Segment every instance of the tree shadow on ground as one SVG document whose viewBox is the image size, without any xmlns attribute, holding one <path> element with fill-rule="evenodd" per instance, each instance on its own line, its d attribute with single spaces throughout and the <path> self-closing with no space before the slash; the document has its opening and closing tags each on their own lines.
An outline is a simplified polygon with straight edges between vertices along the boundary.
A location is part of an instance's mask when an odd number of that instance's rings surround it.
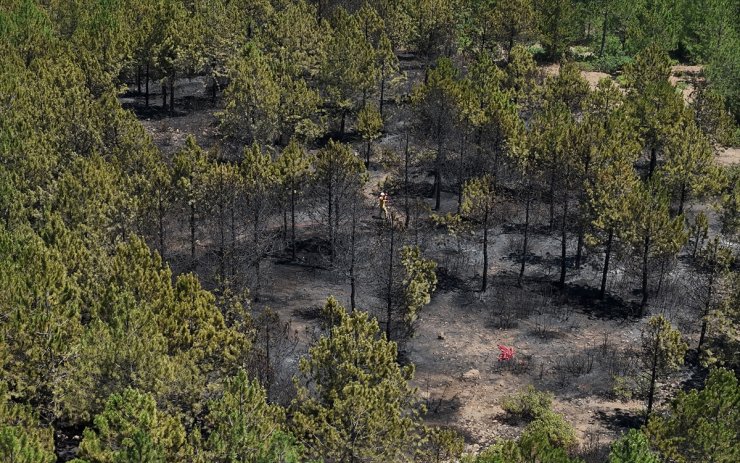
<svg viewBox="0 0 740 463">
<path fill-rule="evenodd" d="M 607 429 L 618 432 L 631 428 L 638 428 L 644 424 L 644 417 L 642 413 L 638 412 L 633 412 L 617 408 L 612 412 L 608 412 L 601 410 L 594 412 L 597 418 Z"/>
<path fill-rule="evenodd" d="M 639 305 L 633 302 L 627 301 L 619 297 L 612 294 L 606 294 L 603 300 L 599 298 L 599 288 L 576 284 L 567 284 L 562 292 L 565 297 L 565 302 L 572 305 L 591 317 L 604 320 L 626 320 L 636 315 L 639 311 Z"/>
</svg>

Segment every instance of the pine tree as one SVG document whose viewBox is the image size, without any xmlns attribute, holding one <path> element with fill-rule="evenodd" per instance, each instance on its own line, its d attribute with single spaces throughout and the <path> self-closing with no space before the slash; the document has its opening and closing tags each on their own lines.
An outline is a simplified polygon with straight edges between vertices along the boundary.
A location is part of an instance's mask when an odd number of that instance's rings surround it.
<svg viewBox="0 0 740 463">
<path fill-rule="evenodd" d="M 493 176 L 494 185 L 500 175 L 500 171 L 504 155 L 512 138 L 523 130 L 521 126 L 522 122 L 518 114 L 518 109 L 514 103 L 513 91 L 506 88 L 507 75 L 494 61 L 491 53 L 481 53 L 471 66 L 467 78 L 469 88 L 476 107 L 466 110 L 465 119 L 469 121 L 475 133 L 474 138 L 474 144 L 476 151 L 475 163 L 481 166 Z"/>
<path fill-rule="evenodd" d="M 224 393 L 219 399 L 211 401 L 206 421 L 210 434 L 205 444 L 209 461 L 229 463 L 258 463 L 262 462 L 295 463 L 301 461 L 302 449 L 285 427 L 285 411 L 278 405 L 268 404 L 265 391 L 256 380 L 248 380 L 245 370 L 240 370 L 237 374 L 226 381 Z"/>
<path fill-rule="evenodd" d="M 235 57 L 230 65 L 230 83 L 225 92 L 225 109 L 220 115 L 222 131 L 226 137 L 242 146 L 255 143 L 262 146 L 272 143 L 278 133 L 279 114 L 281 101 L 280 97 L 281 93 L 280 83 L 271 67 L 270 59 L 260 49 L 257 43 L 251 42 L 244 49 L 243 53 Z"/>
<path fill-rule="evenodd" d="M 659 457 L 651 450 L 649 441 L 642 431 L 635 429 L 630 429 L 626 434 L 612 444 L 610 453 L 608 463 L 660 463 Z"/>
<path fill-rule="evenodd" d="M 456 35 L 455 25 L 456 13 L 460 2 L 456 0 L 422 0 L 405 4 L 398 2 L 398 6 L 409 12 L 407 18 L 409 31 L 407 40 L 411 49 L 415 50 L 422 57 L 426 70 L 429 64 L 443 56 L 450 56 L 455 43 Z"/>
<path fill-rule="evenodd" d="M 332 265 L 337 257 L 337 242 L 340 223 L 346 219 L 348 201 L 352 201 L 353 194 L 365 183 L 365 169 L 362 160 L 350 151 L 349 146 L 331 140 L 326 147 L 322 148 L 317 154 L 314 163 L 314 170 L 312 194 L 313 198 L 317 202 L 317 206 L 314 210 L 325 229 L 329 247 L 329 257 Z"/>
<path fill-rule="evenodd" d="M 555 61 L 560 59 L 568 50 L 569 46 L 579 34 L 578 28 L 580 25 L 577 21 L 576 6 L 572 0 L 547 0 L 543 2 L 537 2 L 536 6 L 539 14 L 539 28 L 542 38 L 543 44 L 549 59 Z"/>
<path fill-rule="evenodd" d="M 39 236 L 22 226 L 12 234 L 5 230 L 0 231 L 0 280 L 5 288 L 0 297 L 0 310 L 4 315 L 0 321 L 0 332 L 2 336 L 6 358 L 2 378 L 10 382 L 16 395 L 36 404 L 38 411 L 45 422 L 49 422 L 60 414 L 60 399 L 56 385 L 64 376 L 63 368 L 72 357 L 82 330 L 80 289 L 66 267 L 62 253 L 55 248 L 46 246 Z M 58 239 L 61 245 L 68 244 L 63 234 L 48 229 L 43 231 L 50 240 Z M 62 222 L 56 221 L 55 225 L 60 226 Z"/>
<path fill-rule="evenodd" d="M 694 293 L 694 301 L 700 310 L 701 330 L 697 348 L 701 353 L 707 334 L 711 313 L 719 304 L 722 300 L 731 268 L 734 262 L 732 251 L 728 248 L 721 245 L 719 237 L 715 237 L 707 243 L 705 247 L 699 252 L 697 261 L 698 270 L 693 287 Z"/>
<path fill-rule="evenodd" d="M 324 312 L 334 314 L 333 323 L 328 334 L 317 341 L 309 350 L 308 356 L 301 359 L 298 381 L 298 397 L 293 404 L 293 427 L 311 455 L 329 462 L 372 462 L 405 461 L 410 458 L 419 418 L 419 410 L 414 390 L 407 384 L 413 375 L 413 366 L 398 366 L 396 344 L 381 337 L 378 323 L 365 312 L 359 310 L 349 314 L 330 297 Z"/>
<path fill-rule="evenodd" d="M 437 282 L 436 268 L 437 264 L 433 259 L 424 259 L 418 246 L 405 246 L 401 251 L 401 262 L 404 268 L 405 273 L 403 281 L 404 291 L 404 300 L 405 306 L 404 321 L 411 335 L 413 332 L 414 325 L 422 309 L 431 302 L 431 297 L 436 288 Z"/>
<path fill-rule="evenodd" d="M 441 203 L 441 194 L 446 153 L 446 145 L 453 132 L 454 125 L 454 118 L 457 93 L 457 82 L 458 72 L 454 67 L 451 60 L 445 58 L 437 61 L 435 68 L 429 71 L 426 81 L 422 84 L 416 86 L 413 91 L 412 100 L 415 110 L 415 120 L 416 130 L 421 136 L 426 137 L 434 144 L 436 153 L 434 163 L 434 193 L 435 203 L 434 210 L 439 210 Z"/>
<path fill-rule="evenodd" d="M 237 204 L 244 194 L 244 182 L 239 171 L 239 166 L 234 163 L 219 161 L 210 163 L 202 179 L 204 192 L 204 206 L 210 220 L 215 222 L 217 253 L 219 268 L 218 276 L 221 289 L 225 288 L 229 279 L 234 277 L 235 267 L 236 248 L 238 239 Z"/>
<path fill-rule="evenodd" d="M 643 135 L 644 145 L 649 154 L 648 177 L 652 176 L 657 167 L 659 155 L 662 151 L 671 128 L 676 121 L 680 120 L 680 116 L 684 110 L 684 104 L 680 96 L 667 80 L 670 74 L 670 60 L 667 54 L 657 45 L 652 45 L 637 55 L 634 62 L 627 66 L 625 70 L 625 79 L 627 83 L 629 104 L 633 106 L 635 115 L 639 118 L 639 125 Z"/>
<path fill-rule="evenodd" d="M 623 104 L 623 99 L 619 90 L 611 81 L 602 80 L 586 102 L 586 114 L 583 127 L 591 137 L 593 147 L 581 161 L 581 168 L 585 179 L 583 187 L 586 204 L 583 209 L 587 216 L 591 229 L 585 238 L 589 245 L 603 245 L 605 254 L 599 295 L 600 299 L 604 299 L 612 251 L 619 236 L 617 232 L 625 218 L 626 211 L 624 207 L 625 200 L 637 186 L 639 179 L 633 166 L 640 150 L 640 143 L 634 128 L 634 121 Z"/>
<path fill-rule="evenodd" d="M 495 205 L 495 194 L 493 186 L 493 179 L 489 174 L 484 176 L 472 179 L 466 183 L 463 193 L 463 200 L 461 212 L 470 219 L 478 223 L 482 229 L 483 235 L 483 262 L 481 292 L 485 292 L 487 288 L 489 259 L 488 256 L 488 238 L 493 212 Z"/>
<path fill-rule="evenodd" d="M 310 162 L 304 147 L 293 139 L 283 151 L 276 161 L 276 167 L 282 188 L 289 204 L 290 214 L 290 236 L 291 258 L 296 260 L 296 207 L 297 207 L 307 182 L 306 178 L 309 174 Z"/>
<path fill-rule="evenodd" d="M 674 192 L 678 199 L 677 215 L 683 214 L 685 205 L 693 195 L 711 194 L 719 190 L 720 184 L 720 173 L 714 162 L 714 154 L 711 144 L 698 127 L 691 121 L 684 125 L 680 125 L 669 135 L 664 149 L 665 163 L 660 170 L 663 179 Z"/>
<path fill-rule="evenodd" d="M 680 463 L 687 463 L 695 461 L 713 461 L 730 463 L 740 458 L 739 434 L 740 426 L 740 414 L 737 404 L 740 399 L 740 388 L 736 376 L 730 371 L 720 368 L 711 371 L 703 389 L 699 391 L 679 392 L 671 404 L 669 411 L 665 416 L 653 416 L 648 423 L 646 431 L 652 443 L 666 459 Z"/>
<path fill-rule="evenodd" d="M 501 43 L 505 51 L 509 63 L 512 57 L 512 51 L 517 40 L 521 38 L 527 38 L 533 34 L 536 28 L 536 14 L 531 0 L 516 0 L 508 2 L 496 2 L 492 11 L 492 27 L 496 40 Z"/>
<path fill-rule="evenodd" d="M 713 334 L 706 342 L 702 364 L 721 366 L 737 370 L 740 365 L 740 328 L 740 283 L 740 278 L 736 272 L 730 274 L 727 282 L 726 293 L 718 306 L 710 315 L 710 324 Z"/>
<path fill-rule="evenodd" d="M 151 396 L 127 387 L 122 393 L 111 395 L 106 404 L 105 409 L 94 419 L 94 428 L 85 429 L 80 447 L 80 458 L 72 461 L 79 463 L 92 463 L 112 461 L 129 463 L 140 462 L 154 463 L 161 461 L 171 461 L 186 458 L 187 446 L 185 430 L 177 419 L 157 410 L 157 405 Z"/>
<path fill-rule="evenodd" d="M 665 186 L 658 179 L 652 179 L 631 191 L 625 202 L 626 212 L 626 220 L 617 232 L 622 240 L 629 245 L 631 254 L 641 259 L 641 266 L 642 282 L 641 289 L 642 297 L 638 316 L 642 316 L 647 305 L 649 293 L 649 275 L 651 259 L 658 256 L 671 256 L 676 254 L 681 248 L 685 242 L 686 237 L 683 227 L 683 216 L 674 217 L 671 213 L 668 196 Z"/>
<path fill-rule="evenodd" d="M 4 461 L 22 463 L 51 463 L 55 461 L 53 433 L 52 428 L 39 426 L 38 417 L 30 406 L 12 403 L 6 382 L 0 382 L 0 458 Z"/>
<path fill-rule="evenodd" d="M 173 179 L 179 199 L 185 203 L 188 215 L 190 246 L 190 265 L 192 269 L 197 268 L 196 237 L 198 222 L 203 196 L 202 180 L 208 167 L 207 155 L 197 143 L 194 136 L 189 135 L 183 148 L 174 155 L 174 172 Z"/>
<path fill-rule="evenodd" d="M 646 423 L 648 423 L 652 412 L 656 385 L 660 378 L 672 371 L 679 369 L 684 364 L 684 356 L 688 346 L 681 338 L 680 332 L 673 328 L 670 323 L 662 314 L 649 319 L 644 328 L 641 335 L 643 354 L 641 358 L 642 365 L 649 379 L 649 389 L 647 395 Z"/>
<path fill-rule="evenodd" d="M 272 245 L 272 238 L 268 232 L 267 221 L 275 207 L 275 195 L 279 180 L 275 164 L 268 153 L 263 151 L 256 143 L 249 147 L 245 147 L 240 169 L 244 184 L 246 213 L 251 229 L 251 246 L 249 258 L 249 267 L 253 269 L 254 275 L 253 284 L 251 289 L 255 300 L 259 300 L 262 280 L 261 263 Z"/>
<path fill-rule="evenodd" d="M 372 142 L 381 136 L 383 127 L 383 121 L 380 111 L 373 105 L 367 105 L 359 112 L 358 117 L 357 128 L 366 144 L 365 153 L 365 168 L 368 169 L 370 165 L 371 145 Z"/>
<path fill-rule="evenodd" d="M 358 17 L 350 14 L 342 8 L 338 8 L 334 20 L 334 29 L 327 45 L 326 54 L 326 60 L 322 68 L 321 79 L 324 85 L 327 98 L 327 102 L 339 118 L 340 124 L 339 132 L 342 137 L 345 132 L 347 116 L 351 116 L 364 107 L 369 95 L 377 86 L 379 74 L 375 57 L 375 51 L 364 30 L 363 25 Z"/>
<path fill-rule="evenodd" d="M 527 111 L 538 100 L 540 92 L 538 86 L 538 71 L 537 66 L 531 53 L 524 47 L 520 45 L 516 45 L 510 52 L 506 68 L 506 73 L 505 88 L 513 92 L 512 98 L 514 103 L 518 105 L 520 111 Z"/>
</svg>

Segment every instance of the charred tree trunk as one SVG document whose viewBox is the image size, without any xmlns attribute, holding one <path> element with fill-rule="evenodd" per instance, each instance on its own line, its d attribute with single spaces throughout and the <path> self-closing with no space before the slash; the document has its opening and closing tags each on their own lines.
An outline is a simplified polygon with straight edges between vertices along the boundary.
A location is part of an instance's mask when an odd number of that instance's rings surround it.
<svg viewBox="0 0 740 463">
<path fill-rule="evenodd" d="M 356 224 L 357 220 L 356 201 L 353 201 L 351 226 L 350 235 L 350 264 L 349 271 L 351 291 L 350 298 L 350 308 L 353 313 L 356 308 L 356 280 L 355 269 L 356 247 Z"/>
<path fill-rule="evenodd" d="M 648 235 L 644 239 L 643 253 L 642 264 L 642 298 L 639 309 L 639 316 L 643 315 L 648 302 L 648 264 L 650 244 L 650 239 Z"/>
<path fill-rule="evenodd" d="M 404 153 L 404 210 L 405 214 L 404 223 L 404 227 L 408 228 L 410 220 L 409 190 L 409 165 L 410 161 L 409 142 L 409 136 L 407 131 L 406 134 L 406 139 Z"/>
<path fill-rule="evenodd" d="M 602 300 L 605 298 L 605 293 L 610 260 L 613 240 L 613 229 L 609 229 L 607 242 L 605 248 L 605 257 L 603 269 L 600 289 L 599 294 L 599 299 Z"/>
<path fill-rule="evenodd" d="M 489 213 L 489 209 L 490 208 L 486 207 L 484 215 L 483 228 L 483 266 L 482 279 L 481 292 L 485 292 L 487 290 L 488 268 L 488 231 Z"/>
<path fill-rule="evenodd" d="M 392 294 L 393 272 L 394 240 L 395 239 L 394 232 L 394 225 L 392 217 L 389 214 L 390 238 L 389 267 L 388 276 L 387 289 L 386 326 L 386 339 L 390 341 L 391 340 L 392 322 Z"/>
<path fill-rule="evenodd" d="M 567 224 L 568 216 L 569 196 L 566 191 L 563 206 L 563 216 L 561 226 L 561 269 L 559 283 L 559 287 L 564 288 L 565 284 L 567 269 Z"/>
<path fill-rule="evenodd" d="M 461 137 L 460 148 L 460 152 L 458 170 L 458 214 L 461 210 L 464 182 L 464 159 L 465 141 L 465 137 L 464 132 Z"/>
<path fill-rule="evenodd" d="M 713 293 L 714 275 L 714 269 L 712 269 L 709 275 L 707 291 L 707 296 L 702 316 L 702 320 L 701 331 L 699 340 L 698 345 L 698 351 L 701 352 L 701 349 L 705 341 L 706 334 L 708 326 L 708 322 L 707 318 L 709 315 Z"/>
<path fill-rule="evenodd" d="M 190 227 L 191 255 L 191 267 L 194 271 L 197 267 L 196 252 L 196 212 L 195 205 L 191 203 L 190 208 L 190 214 L 189 223 Z"/>
<path fill-rule="evenodd" d="M 158 200 L 158 227 L 159 249 L 159 253 L 163 261 L 166 260 L 165 249 L 165 234 L 164 219 L 165 211 L 164 202 L 162 198 L 160 193 Z"/>
<path fill-rule="evenodd" d="M 575 261 L 575 266 L 576 270 L 580 270 L 583 250 L 585 228 L 582 222 L 579 222 L 578 231 L 576 252 Z"/>
<path fill-rule="evenodd" d="M 655 385 L 657 377 L 658 360 L 659 338 L 656 333 L 656 337 L 653 348 L 654 350 L 653 354 L 651 372 L 651 376 L 648 397 L 648 403 L 646 416 L 645 420 L 645 424 L 647 425 L 653 406 L 655 389 Z"/>
<path fill-rule="evenodd" d="M 137 65 L 136 77 L 137 95 L 141 95 L 141 72 L 141 64 Z"/>
<path fill-rule="evenodd" d="M 293 261 L 297 260 L 296 259 L 296 247 L 295 212 L 295 198 L 296 194 L 295 185 L 292 185 L 290 202 L 291 216 L 291 256 Z"/>
<path fill-rule="evenodd" d="M 384 97 L 385 93 L 386 75 L 386 63 L 384 59 L 381 68 L 380 90 L 379 103 L 379 112 L 382 120 L 384 113 Z"/>
<path fill-rule="evenodd" d="M 648 174 L 648 179 L 651 178 L 655 170 L 657 163 L 657 150 L 655 146 L 654 145 L 651 149 Z"/>
<path fill-rule="evenodd" d="M 366 143 L 365 162 L 365 169 L 369 169 L 370 164 L 371 146 L 371 142 L 369 139 Z"/>
<path fill-rule="evenodd" d="M 682 183 L 680 191 L 679 202 L 678 210 L 677 215 L 680 215 L 679 216 L 683 214 L 685 201 L 686 200 L 687 188 L 685 183 Z"/>
<path fill-rule="evenodd" d="M 608 8 L 604 8 L 604 14 L 602 32 L 600 48 L 599 57 L 603 57 L 605 48 L 605 44 L 607 33 L 608 12 Z"/>
<path fill-rule="evenodd" d="M 531 181 L 527 188 L 527 194 L 525 210 L 525 221 L 523 235 L 523 241 L 520 272 L 518 278 L 518 285 L 521 286 L 525 270 L 527 257 L 528 236 L 529 232 L 529 224 L 531 203 L 532 199 L 531 190 Z"/>
<path fill-rule="evenodd" d="M 146 64 L 145 71 L 145 105 L 148 109 L 149 105 L 149 94 L 150 96 L 149 87 L 149 82 L 150 78 L 149 73 L 149 64 L 148 59 Z"/>
<path fill-rule="evenodd" d="M 235 275 L 234 262 L 235 251 L 237 238 L 236 235 L 236 200 L 235 195 L 232 194 L 230 201 L 230 238 L 229 261 L 229 276 L 233 279 Z"/>
<path fill-rule="evenodd" d="M 175 74 L 174 71 L 172 76 L 171 76 L 169 84 L 170 84 L 170 104 L 169 111 L 170 115 L 174 114 L 175 106 L 174 83 L 175 85 Z"/>
</svg>

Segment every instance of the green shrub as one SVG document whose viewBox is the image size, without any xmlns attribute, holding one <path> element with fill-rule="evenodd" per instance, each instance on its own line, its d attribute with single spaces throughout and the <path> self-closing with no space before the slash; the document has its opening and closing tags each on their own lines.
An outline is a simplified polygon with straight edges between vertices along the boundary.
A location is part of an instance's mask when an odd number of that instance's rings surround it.
<svg viewBox="0 0 740 463">
<path fill-rule="evenodd" d="M 597 55 L 601 44 L 595 45 L 596 52 L 596 56 L 591 63 L 594 70 L 595 70 L 612 74 L 618 71 L 627 64 L 632 61 L 632 57 L 627 56 L 622 48 L 621 40 L 615 36 L 608 36 L 605 44 L 603 57 Z"/>
<path fill-rule="evenodd" d="M 530 385 L 526 390 L 512 396 L 504 398 L 502 402 L 502 407 L 515 421 L 530 422 L 540 417 L 547 412 L 551 411 L 553 396 L 550 392 L 539 391 Z"/>
<path fill-rule="evenodd" d="M 575 430 L 572 425 L 565 420 L 563 416 L 550 410 L 547 410 L 530 423 L 524 430 L 520 439 L 520 446 L 525 454 L 530 455 L 540 454 L 544 449 L 557 448 L 566 450 L 571 449 L 576 445 L 576 437 Z"/>
<path fill-rule="evenodd" d="M 610 453 L 608 463 L 659 463 L 659 458 L 650 448 L 647 437 L 640 431 L 632 428 L 629 432 L 612 444 Z"/>
</svg>

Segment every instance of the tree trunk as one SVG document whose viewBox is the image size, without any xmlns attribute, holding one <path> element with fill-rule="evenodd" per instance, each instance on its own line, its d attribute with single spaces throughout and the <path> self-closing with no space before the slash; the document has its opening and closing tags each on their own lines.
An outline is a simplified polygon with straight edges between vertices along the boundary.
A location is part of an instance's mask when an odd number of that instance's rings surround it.
<svg viewBox="0 0 740 463">
<path fill-rule="evenodd" d="M 389 215 L 390 236 L 389 271 L 387 289 L 387 299 L 386 318 L 387 322 L 386 327 L 386 339 L 390 341 L 391 340 L 392 314 L 392 294 L 393 272 L 394 239 L 394 226 L 392 216 Z"/>
<path fill-rule="evenodd" d="M 141 64 L 137 65 L 136 78 L 137 91 L 137 95 L 139 95 L 142 93 L 141 90 Z"/>
<path fill-rule="evenodd" d="M 334 261 L 334 246 L 333 213 L 334 202 L 333 193 L 333 180 L 332 182 L 333 169 L 330 168 L 329 184 L 328 199 L 328 217 L 329 237 L 329 241 L 330 265 L 333 265 Z"/>
<path fill-rule="evenodd" d="M 563 209 L 563 215 L 561 229 L 561 270 L 559 282 L 559 286 L 564 289 L 565 285 L 567 268 L 567 223 L 569 200 L 567 192 L 565 194 Z"/>
<path fill-rule="evenodd" d="M 365 168 L 369 170 L 370 162 L 371 146 L 371 142 L 369 139 L 366 143 L 365 163 Z"/>
<path fill-rule="evenodd" d="M 259 228 L 260 218 L 259 213 L 260 205 L 258 204 L 254 204 L 253 243 L 255 254 L 254 264 L 255 272 L 255 278 L 254 299 L 256 302 L 260 301 L 261 279 L 261 267 L 262 251 L 259 245 Z"/>
<path fill-rule="evenodd" d="M 345 130 L 346 118 L 347 110 L 343 108 L 341 116 L 340 133 L 340 138 L 343 139 L 345 134 Z"/>
<path fill-rule="evenodd" d="M 149 64 L 148 59 L 146 64 L 145 71 L 145 105 L 148 109 L 149 105 L 149 94 L 150 96 L 149 87 Z"/>
<path fill-rule="evenodd" d="M 162 111 L 166 111 L 167 107 L 167 84 L 163 82 L 162 85 Z"/>
<path fill-rule="evenodd" d="M 220 283 L 223 291 L 225 287 L 226 275 L 226 233 L 225 208 L 222 200 L 219 199 L 218 207 L 219 211 L 219 270 L 221 281 Z"/>
<path fill-rule="evenodd" d="M 709 276 L 707 292 L 707 297 L 705 305 L 703 312 L 701 330 L 700 336 L 698 344 L 698 351 L 700 352 L 705 340 L 708 324 L 707 318 L 710 312 L 713 289 L 714 277 L 714 270 L 713 268 Z"/>
<path fill-rule="evenodd" d="M 663 279 L 664 281 L 665 271 L 665 266 L 666 262 L 664 257 L 661 260 L 660 274 L 658 282 L 658 285 L 655 293 L 657 297 L 661 294 Z"/>
<path fill-rule="evenodd" d="M 191 203 L 190 210 L 190 227 L 191 249 L 191 267 L 194 271 L 197 267 L 196 254 L 196 240 L 195 236 L 196 232 L 196 214 L 195 205 Z"/>
<path fill-rule="evenodd" d="M 162 198 L 161 199 L 161 192 L 158 201 L 158 222 L 159 252 L 161 257 L 163 261 L 166 260 L 165 251 L 165 241 L 164 218 L 165 210 Z"/>
<path fill-rule="evenodd" d="M 235 217 L 236 213 L 235 211 L 236 207 L 235 203 L 236 199 L 234 194 L 232 194 L 230 200 L 230 238 L 229 261 L 229 276 L 233 279 L 235 274 L 234 265 L 234 261 L 236 242 L 237 239 L 236 234 L 236 224 Z"/>
<path fill-rule="evenodd" d="M 650 244 L 650 239 L 647 235 L 644 240 L 642 267 L 642 299 L 640 304 L 639 313 L 639 317 L 643 316 L 645 307 L 647 306 L 648 300 L 648 260 Z"/>
<path fill-rule="evenodd" d="M 287 205 L 283 202 L 282 207 L 283 224 L 282 229 L 282 242 L 283 250 L 287 244 L 288 228 L 288 224 L 287 214 L 288 216 Z"/>
<path fill-rule="evenodd" d="M 488 229 L 489 213 L 489 209 L 490 208 L 486 207 L 484 215 L 483 232 L 483 266 L 482 281 L 481 292 L 485 292 L 487 288 L 488 268 Z"/>
<path fill-rule="evenodd" d="M 384 97 L 385 91 L 386 75 L 385 71 L 386 67 L 385 59 L 382 64 L 381 71 L 380 87 L 379 108 L 379 112 L 382 120 L 384 113 Z"/>
<path fill-rule="evenodd" d="M 681 187 L 679 201 L 679 205 L 677 215 L 682 215 L 684 210 L 684 206 L 686 198 L 687 188 L 685 182 L 681 184 Z"/>
<path fill-rule="evenodd" d="M 604 8 L 604 15 L 602 33 L 600 48 L 599 57 L 603 57 L 605 47 L 605 43 L 607 34 L 608 10 L 608 8 Z"/>
<path fill-rule="evenodd" d="M 579 223 L 577 242 L 577 245 L 575 261 L 575 266 L 576 270 L 580 270 L 581 264 L 583 247 L 585 228 L 582 222 Z"/>
<path fill-rule="evenodd" d="M 551 172 L 549 186 L 549 232 L 552 232 L 554 225 L 554 215 L 555 201 L 554 197 L 555 191 L 555 184 L 556 180 L 555 175 L 555 156 L 553 156 L 553 166 Z"/>
<path fill-rule="evenodd" d="M 217 96 L 218 81 L 216 76 L 213 77 L 212 93 L 211 97 L 212 101 L 212 104 L 215 104 Z"/>
<path fill-rule="evenodd" d="M 356 308 L 356 286 L 355 267 L 356 245 L 356 223 L 357 219 L 356 208 L 356 200 L 353 201 L 350 243 L 351 247 L 350 264 L 349 272 L 351 289 L 350 300 L 350 306 L 351 312 L 354 312 Z"/>
<path fill-rule="evenodd" d="M 441 203 L 441 176 L 442 154 L 442 143 L 441 138 L 438 141 L 438 145 L 437 154 L 435 160 L 435 176 L 434 183 L 435 205 L 434 210 L 437 211 L 440 209 Z"/>
<path fill-rule="evenodd" d="M 599 294 L 599 299 L 604 300 L 610 259 L 613 239 L 613 229 L 610 229 L 605 249 L 605 259 L 603 269 L 600 289 Z"/>
<path fill-rule="evenodd" d="M 652 148 L 651 146 L 651 151 L 649 167 L 648 174 L 648 179 L 651 178 L 655 170 L 657 163 L 657 150 L 655 146 L 653 146 Z"/>
<path fill-rule="evenodd" d="M 405 217 L 404 228 L 408 228 L 410 220 L 409 190 L 409 164 L 410 160 L 409 143 L 409 136 L 407 130 L 406 135 L 406 140 L 404 154 L 404 201 Z"/>
<path fill-rule="evenodd" d="M 293 261 L 297 260 L 296 259 L 296 241 L 295 218 L 295 196 L 296 194 L 295 185 L 292 185 L 290 206 L 291 210 L 291 256 Z"/>
<path fill-rule="evenodd" d="M 461 137 L 458 171 L 458 215 L 461 210 L 463 189 L 464 185 L 464 178 L 463 180 L 464 172 L 464 157 L 465 141 L 465 137 L 464 132 Z"/>
<path fill-rule="evenodd" d="M 509 35 L 508 45 L 507 54 L 507 60 L 510 64 L 511 60 L 511 52 L 513 48 L 515 35 L 514 31 L 511 31 Z"/>
<path fill-rule="evenodd" d="M 518 278 L 518 285 L 521 286 L 522 281 L 525 270 L 527 255 L 528 236 L 529 228 L 530 209 L 532 197 L 531 196 L 531 182 L 527 189 L 527 195 L 525 211 L 525 222 L 523 236 L 522 257 L 521 266 Z"/>
<path fill-rule="evenodd" d="M 170 107 L 169 109 L 170 115 L 174 114 L 175 104 L 174 86 L 175 82 L 175 74 L 174 71 L 172 76 L 171 76 L 169 84 L 170 84 Z"/>
<path fill-rule="evenodd" d="M 698 248 L 700 239 L 700 235 L 698 232 L 694 238 L 694 245 L 692 254 L 692 258 L 694 258 L 695 260 L 698 250 Z"/>
<path fill-rule="evenodd" d="M 651 375 L 648 398 L 648 404 L 645 422 L 646 426 L 647 425 L 652 409 L 654 400 L 655 386 L 657 375 L 658 354 L 659 344 L 659 338 L 656 332 L 656 337 L 655 342 L 653 346 L 654 350 L 652 362 Z"/>
</svg>

